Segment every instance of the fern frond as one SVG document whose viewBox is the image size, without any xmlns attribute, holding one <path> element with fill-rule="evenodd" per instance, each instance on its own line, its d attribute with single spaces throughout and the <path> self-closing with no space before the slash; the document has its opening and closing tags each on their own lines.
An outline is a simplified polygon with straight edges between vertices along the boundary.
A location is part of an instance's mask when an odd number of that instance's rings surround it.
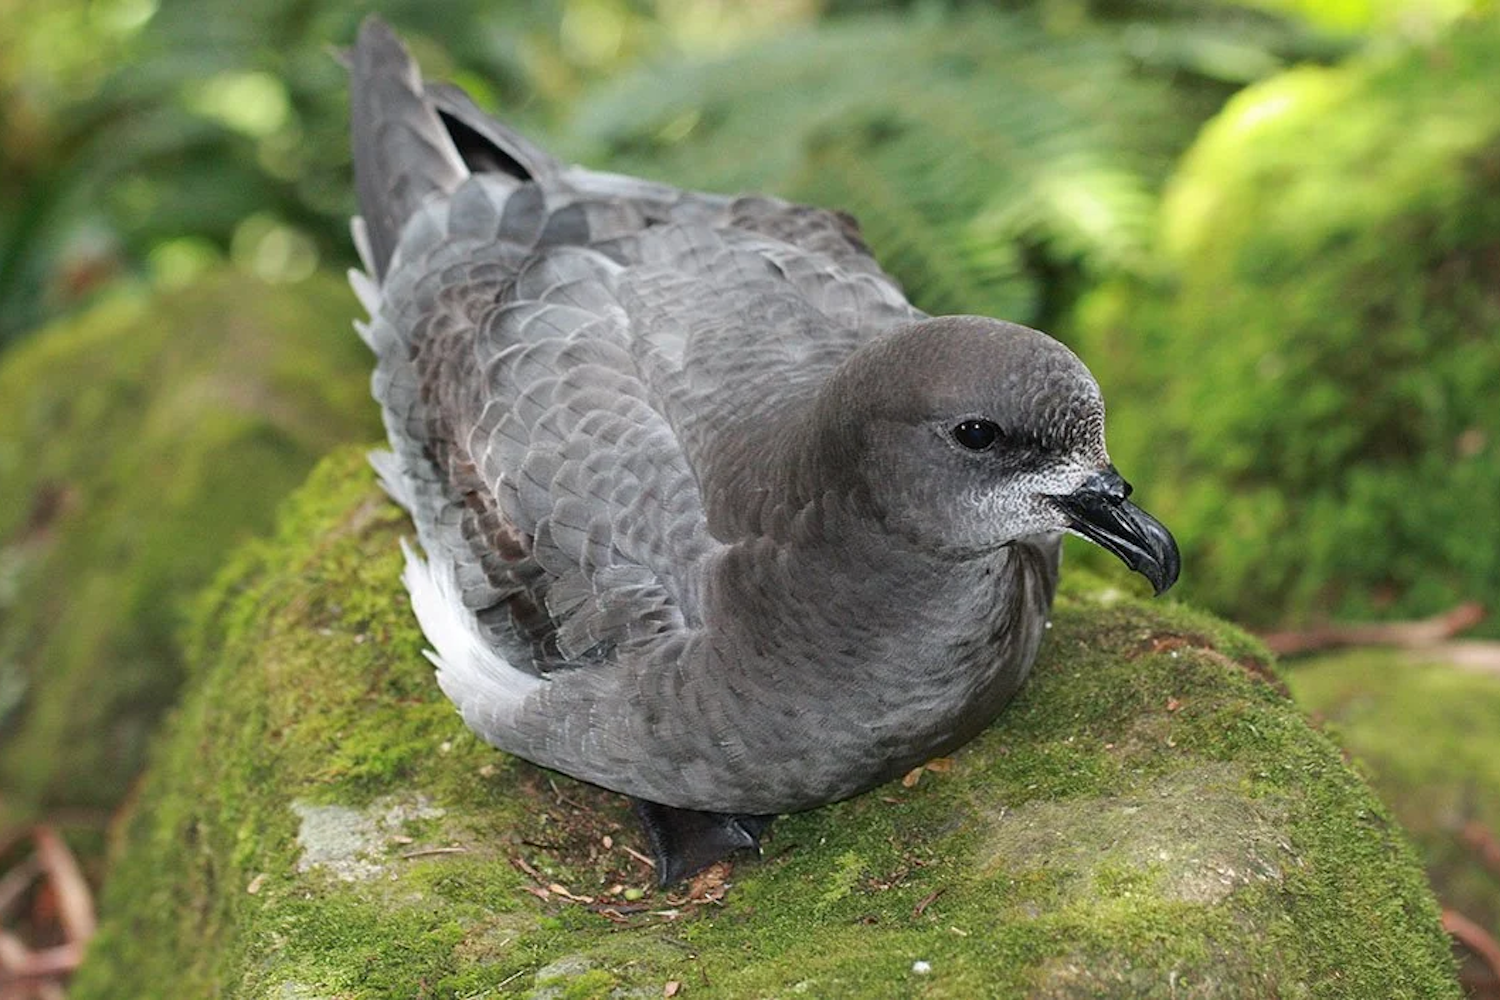
<svg viewBox="0 0 1500 1000">
<path fill-rule="evenodd" d="M 1200 102 L 1178 101 L 1167 80 L 1139 72 L 1121 36 L 1087 28 L 1054 35 L 1031 15 L 976 11 L 933 22 L 887 17 L 852 18 L 771 40 L 714 63 L 681 64 L 638 75 L 585 102 L 572 123 L 577 149 L 622 171 L 655 175 L 676 184 L 721 191 L 768 190 L 796 199 L 849 210 L 860 219 L 871 245 L 921 306 L 933 312 L 984 312 L 1032 324 L 1045 321 L 1045 278 L 1058 272 L 1109 273 L 1141 267 L 1153 224 L 1157 190 L 1175 154 L 1190 140 L 1204 112 Z"/>
</svg>

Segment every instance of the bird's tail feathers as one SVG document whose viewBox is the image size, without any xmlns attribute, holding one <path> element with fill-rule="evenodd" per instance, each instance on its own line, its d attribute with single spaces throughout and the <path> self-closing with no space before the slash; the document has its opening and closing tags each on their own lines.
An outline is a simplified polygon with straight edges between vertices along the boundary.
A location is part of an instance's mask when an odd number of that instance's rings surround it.
<svg viewBox="0 0 1500 1000">
<path fill-rule="evenodd" d="M 472 173 L 500 174 L 520 182 L 545 179 L 561 171 L 561 164 L 537 145 L 486 115 L 465 92 L 451 85 L 424 82 L 404 45 L 379 16 L 369 15 L 361 25 L 355 45 L 344 59 L 351 72 L 351 126 L 355 179 L 360 215 L 353 224 L 353 237 L 367 272 L 377 281 L 383 280 L 405 225 L 432 196 L 451 193 Z"/>
<path fill-rule="evenodd" d="M 563 170 L 563 165 L 543 149 L 513 129 L 495 120 L 480 109 L 465 91 L 450 84 L 427 82 L 427 93 L 464 161 L 470 171 L 506 174 L 520 181 L 547 179 Z"/>
<path fill-rule="evenodd" d="M 426 93 L 423 82 L 406 48 L 383 21 L 372 14 L 363 21 L 351 55 L 351 125 L 356 191 L 374 277 L 384 276 L 405 223 L 430 196 L 453 191 L 470 173 Z"/>
</svg>

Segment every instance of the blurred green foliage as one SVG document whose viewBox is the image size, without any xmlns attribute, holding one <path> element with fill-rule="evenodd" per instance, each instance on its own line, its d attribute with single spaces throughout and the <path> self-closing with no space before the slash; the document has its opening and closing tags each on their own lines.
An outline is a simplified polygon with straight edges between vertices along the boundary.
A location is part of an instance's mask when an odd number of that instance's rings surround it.
<svg viewBox="0 0 1500 1000">
<path fill-rule="evenodd" d="M 374 4 L 326 0 L 0 0 L 0 261 L 0 344 L 89 299 L 92 292 L 122 276 L 180 285 L 225 256 L 267 280 L 296 280 L 321 264 L 351 263 L 346 221 L 351 210 L 345 76 L 331 48 L 352 38 L 357 22 L 373 7 L 401 28 L 430 74 L 458 80 L 489 106 L 504 105 L 507 118 L 533 128 L 586 84 L 648 53 L 748 36 L 808 15 L 810 0 L 781 0 L 745 5 L 623 0 L 387 0 Z"/>
<path fill-rule="evenodd" d="M 1418 654 L 1365 650 L 1324 655 L 1300 664 L 1286 676 L 1298 703 L 1327 721 L 1333 734 L 1369 776 L 1372 785 L 1415 842 L 1440 902 L 1485 927 L 1500 931 L 1500 872 L 1485 864 L 1483 852 L 1475 847 L 1477 831 L 1500 831 L 1500 685 L 1492 675 L 1443 661 L 1440 654 L 1428 662 L 1414 661 Z M 1475 959 L 1463 969 L 1473 985 L 1470 997 L 1490 997 L 1496 988 L 1492 973 Z"/>
<path fill-rule="evenodd" d="M 1085 351 L 1107 384 L 1116 457 L 1149 486 L 1151 498 L 1185 541 L 1184 595 L 1253 624 L 1329 612 L 1354 617 L 1430 614 L 1467 598 L 1494 603 L 1500 584 L 1500 407 L 1500 84 L 1500 20 L 1468 21 L 1436 44 L 1367 56 L 1335 69 L 1302 68 L 1245 91 L 1207 128 L 1173 181 L 1161 218 L 1164 282 L 1101 292 L 1087 308 Z"/>
<path fill-rule="evenodd" d="M 1219 88 L 1176 85 L 1166 74 L 1143 73 L 1118 35 L 1084 22 L 1058 31 L 1032 15 L 973 11 L 957 16 L 857 16 L 748 47 L 723 60 L 672 64 L 614 83 L 580 107 L 572 127 L 588 160 L 688 187 L 722 191 L 761 190 L 854 213 L 877 256 L 927 311 L 985 313 L 1036 324 L 1046 319 L 1048 295 L 1062 295 L 1081 277 L 1141 267 L 1155 216 L 1155 193 L 1177 155 L 1225 96 Z"/>
<path fill-rule="evenodd" d="M 173 699 L 183 670 L 175 639 L 185 601 L 211 577 L 231 547 L 269 526 L 276 504 L 326 450 L 345 441 L 374 439 L 380 424 L 368 396 L 367 353 L 347 327 L 355 302 L 343 283 L 329 276 L 281 288 L 232 272 L 209 276 L 188 290 L 142 299 L 116 297 L 0 356 L 0 586 L 0 829 L 40 811 L 62 807 L 112 808 L 141 764 L 152 726 Z"/>
</svg>

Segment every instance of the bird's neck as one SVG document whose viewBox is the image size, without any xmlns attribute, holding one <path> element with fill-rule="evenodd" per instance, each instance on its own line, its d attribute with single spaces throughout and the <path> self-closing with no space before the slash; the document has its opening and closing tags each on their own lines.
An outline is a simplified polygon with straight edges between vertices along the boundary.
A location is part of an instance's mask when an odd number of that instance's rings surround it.
<svg viewBox="0 0 1500 1000">
<path fill-rule="evenodd" d="M 1038 544 L 1025 540 L 983 555 L 960 560 L 925 551 L 864 514 L 857 501 L 829 493 L 802 506 L 783 531 L 744 540 L 727 548 L 714 568 L 709 614 L 741 632 L 734 639 L 758 653 L 795 659 L 797 643 L 814 644 L 825 658 L 846 659 L 851 664 L 888 664 L 899 670 L 925 671 L 931 663 L 963 672 L 1019 626 L 1020 618 L 1045 619 L 1056 580 L 1056 541 Z M 850 636 L 848 643 L 833 641 L 840 636 Z"/>
<path fill-rule="evenodd" d="M 734 428 L 734 434 L 723 434 L 720 440 L 726 443 L 704 471 L 702 483 L 710 530 L 721 541 L 732 543 L 757 538 L 789 539 L 801 521 L 818 514 L 816 507 L 831 497 L 840 497 L 845 504 L 868 504 L 852 473 L 856 456 L 843 453 L 838 439 L 817 416 L 817 397 L 810 391 L 786 400 L 775 414 Z"/>
<path fill-rule="evenodd" d="M 745 474 L 743 479 L 713 479 L 708 499 L 711 531 L 728 546 L 713 569 L 707 612 L 739 659 L 796 662 L 815 652 L 832 675 L 883 670 L 935 677 L 940 671 L 982 678 L 1000 647 L 1018 643 L 1033 649 L 1050 604 L 1057 570 L 1057 541 L 1022 540 L 999 550 L 963 555 L 937 551 L 889 526 L 858 475 L 857 456 L 843 453 L 850 438 L 818 406 L 821 397 L 811 396 L 783 409 L 777 417 L 734 436 L 743 450 L 725 465 Z"/>
</svg>

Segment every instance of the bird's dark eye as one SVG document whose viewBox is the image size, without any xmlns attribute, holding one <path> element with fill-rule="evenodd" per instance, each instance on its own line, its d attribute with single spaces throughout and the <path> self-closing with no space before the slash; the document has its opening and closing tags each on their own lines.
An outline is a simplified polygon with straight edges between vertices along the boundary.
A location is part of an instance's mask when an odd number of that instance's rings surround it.
<svg viewBox="0 0 1500 1000">
<path fill-rule="evenodd" d="M 955 441 L 964 448 L 974 451 L 983 451 L 991 447 L 1000 438 L 1000 430 L 997 424 L 988 420 L 975 419 L 963 421 L 952 428 L 951 434 Z"/>
</svg>

